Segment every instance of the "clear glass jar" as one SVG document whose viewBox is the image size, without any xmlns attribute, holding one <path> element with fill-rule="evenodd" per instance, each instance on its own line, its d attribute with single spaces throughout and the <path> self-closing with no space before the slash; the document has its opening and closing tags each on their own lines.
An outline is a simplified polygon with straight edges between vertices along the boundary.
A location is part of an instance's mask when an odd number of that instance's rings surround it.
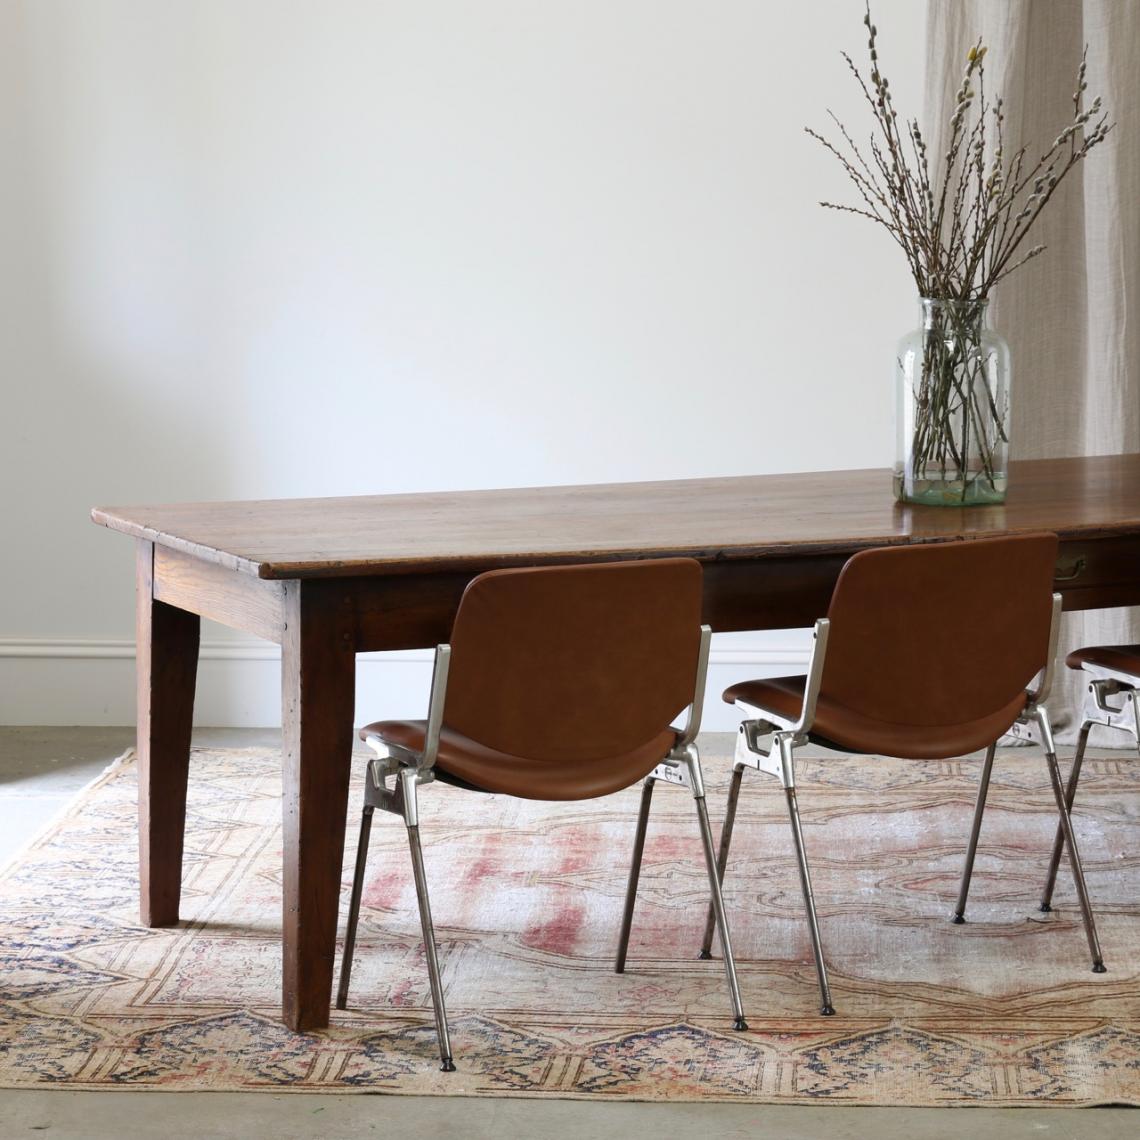
<svg viewBox="0 0 1140 1140">
<path fill-rule="evenodd" d="M 1004 503 L 1008 481 L 1010 356 L 1007 341 L 985 325 L 986 301 L 956 301 L 922 298 L 922 325 L 900 341 L 896 361 L 896 459 L 894 471 L 894 494 L 900 502 L 939 506 L 968 506 Z"/>
</svg>

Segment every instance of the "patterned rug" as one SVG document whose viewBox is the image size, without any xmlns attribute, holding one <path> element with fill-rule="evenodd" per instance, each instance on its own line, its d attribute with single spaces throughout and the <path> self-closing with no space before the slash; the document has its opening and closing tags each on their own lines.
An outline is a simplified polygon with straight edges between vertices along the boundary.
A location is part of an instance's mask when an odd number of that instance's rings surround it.
<svg viewBox="0 0 1140 1140">
<path fill-rule="evenodd" d="M 782 796 L 774 779 L 747 775 L 726 887 L 750 1032 L 733 1033 L 721 963 L 696 961 L 707 891 L 691 799 L 680 789 L 660 787 L 655 801 L 626 975 L 611 970 L 638 791 L 583 804 L 543 805 L 433 786 L 422 793 L 422 827 L 458 1071 L 440 1074 L 403 827 L 377 813 L 349 1012 L 336 1013 L 328 1032 L 295 1035 L 278 1022 L 280 894 L 279 761 L 264 749 L 193 753 L 182 925 L 151 931 L 137 925 L 134 764 L 128 758 L 108 771 L 0 877 L 0 1086 L 105 1089 L 324 1091 L 922 1106 L 1140 1103 L 1140 863 L 1136 855 L 1140 766 L 1128 752 L 1093 760 L 1085 768 L 1077 818 L 1109 973 L 1091 974 L 1071 880 L 1064 869 L 1052 915 L 1034 908 L 1054 825 L 1041 756 L 1021 748 L 998 755 L 967 926 L 949 923 L 977 779 L 977 760 L 931 763 L 839 758 L 803 762 L 799 793 L 839 1016 L 818 1017 L 816 983 Z M 719 826 L 729 762 L 706 755 L 714 826 Z"/>
</svg>

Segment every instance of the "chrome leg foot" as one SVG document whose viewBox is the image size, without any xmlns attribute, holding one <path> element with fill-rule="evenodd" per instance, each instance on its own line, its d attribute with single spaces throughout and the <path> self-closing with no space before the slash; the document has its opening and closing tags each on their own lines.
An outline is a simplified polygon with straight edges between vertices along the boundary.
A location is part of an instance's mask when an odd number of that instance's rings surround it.
<svg viewBox="0 0 1140 1140">
<path fill-rule="evenodd" d="M 956 924 L 963 924 L 966 905 L 971 882 L 977 847 L 988 791 L 996 747 L 996 741 L 987 749 L 978 790 L 973 820 L 959 893 L 952 920 Z"/>
<path fill-rule="evenodd" d="M 824 960 L 811 880 L 804 844 L 795 787 L 791 785 L 785 788 L 785 792 L 796 851 L 802 889 L 806 907 L 821 998 L 821 1009 L 825 1016 L 834 1015 L 834 1010 L 828 976 Z"/>
<path fill-rule="evenodd" d="M 716 863 L 718 880 L 723 885 L 743 774 L 743 766 L 736 765 L 734 769 L 730 785 Z M 711 950 L 716 918 L 711 900 L 706 915 L 706 920 L 701 947 L 698 958 L 705 960 L 711 959 L 712 955 Z"/>
<path fill-rule="evenodd" d="M 427 885 L 420 842 L 418 825 L 408 825 L 407 830 L 420 915 L 422 934 L 429 975 L 440 1054 L 442 1071 L 453 1071 L 452 1052 L 450 1041 Z"/>
<path fill-rule="evenodd" d="M 735 1029 L 747 1029 L 735 964 L 724 907 L 705 795 L 694 795 L 697 810 L 699 827 L 704 851 L 717 929 L 724 957 L 725 971 L 732 1001 Z"/>
<path fill-rule="evenodd" d="M 1081 909 L 1087 941 L 1092 959 L 1092 972 L 1097 973 L 1105 972 L 1103 960 L 1077 842 L 1066 802 L 1066 797 L 1055 752 L 1046 750 L 1046 758 L 1065 843 L 1068 848 L 1070 863 Z"/>
<path fill-rule="evenodd" d="M 349 984 L 355 945 L 372 819 L 374 808 L 366 805 L 363 810 L 348 915 L 341 968 L 335 1004 L 336 1008 L 342 1010 L 346 1009 Z"/>
<path fill-rule="evenodd" d="M 1062 826 L 1058 823 L 1039 910 L 1048 913 L 1052 911 L 1051 903 L 1064 844 L 1064 834 Z M 1075 799 L 1075 794 L 1083 762 L 1087 742 L 1092 726 L 1091 722 L 1086 721 L 1082 725 L 1079 733 L 1077 745 L 1065 792 L 1065 804 L 1070 813 Z"/>
<path fill-rule="evenodd" d="M 619 938 L 619 942 L 615 964 L 615 973 L 624 973 L 628 946 L 646 836 L 649 815 L 655 780 L 651 777 L 647 777 L 643 786 L 635 835 L 634 846 Z"/>
</svg>

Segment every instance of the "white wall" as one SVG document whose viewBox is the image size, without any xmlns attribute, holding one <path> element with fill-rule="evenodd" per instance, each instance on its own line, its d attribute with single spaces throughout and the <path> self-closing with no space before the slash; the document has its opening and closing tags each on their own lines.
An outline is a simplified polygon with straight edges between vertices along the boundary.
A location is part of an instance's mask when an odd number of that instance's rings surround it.
<svg viewBox="0 0 1140 1140">
<path fill-rule="evenodd" d="M 819 210 L 817 199 L 846 194 L 843 177 L 800 129 L 825 124 L 828 105 L 862 135 L 870 123 L 837 52 L 864 52 L 859 0 L 811 0 L 779 5 L 746 0 L 311 0 L 0 0 L 0 464 L 5 504 L 0 569 L 0 723 L 122 723 L 131 721 L 132 544 L 87 522 L 91 504 L 466 488 L 876 466 L 889 464 L 891 344 L 914 321 L 913 289 L 889 239 L 858 219 Z M 203 665 L 199 723 L 276 723 L 278 670 L 262 646 L 211 626 Z M 876 0 L 883 59 L 901 105 L 919 109 L 925 6 L 912 0 Z M 364 664 L 360 715 L 408 712 L 423 690 L 425 662 Z M 802 638 L 751 634 L 720 642 L 716 682 L 797 659 Z"/>
</svg>

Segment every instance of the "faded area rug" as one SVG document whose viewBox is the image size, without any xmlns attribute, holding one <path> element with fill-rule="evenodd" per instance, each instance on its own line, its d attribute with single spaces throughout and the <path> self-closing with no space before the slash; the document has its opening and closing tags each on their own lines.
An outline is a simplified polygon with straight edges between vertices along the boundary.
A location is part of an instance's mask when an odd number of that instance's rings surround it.
<svg viewBox="0 0 1140 1140">
<path fill-rule="evenodd" d="M 65 816 L 0 876 L 0 1086 L 111 1089 L 318 1091 L 901 1105 L 1140 1104 L 1140 861 L 1135 854 L 1140 812 L 1140 762 L 1126 752 L 1091 759 L 1083 776 L 1077 819 L 1109 973 L 1092 975 L 1071 880 L 1063 867 L 1054 914 L 1035 910 L 1055 819 L 1041 756 L 1022 748 L 998 755 L 967 926 L 949 923 L 979 771 L 976 759 L 941 763 L 839 758 L 803 762 L 799 794 L 839 1016 L 822 1018 L 782 794 L 775 780 L 747 774 L 726 889 L 750 1031 L 733 1033 L 721 961 L 696 961 L 707 894 L 692 801 L 685 791 L 661 786 L 655 800 L 626 975 L 612 970 L 638 791 L 583 804 L 543 805 L 434 786 L 422 792 L 422 828 L 458 1072 L 440 1074 L 404 829 L 396 819 L 377 812 L 350 1005 L 324 1033 L 294 1035 L 278 1021 L 281 905 L 279 758 L 263 750 L 195 751 L 192 761 L 182 925 L 149 931 L 137 922 L 134 764 L 122 761 L 82 795 Z M 723 810 L 728 759 L 705 753 L 714 828 Z M 358 786 L 350 814 L 349 848 L 355 844 Z"/>
</svg>

